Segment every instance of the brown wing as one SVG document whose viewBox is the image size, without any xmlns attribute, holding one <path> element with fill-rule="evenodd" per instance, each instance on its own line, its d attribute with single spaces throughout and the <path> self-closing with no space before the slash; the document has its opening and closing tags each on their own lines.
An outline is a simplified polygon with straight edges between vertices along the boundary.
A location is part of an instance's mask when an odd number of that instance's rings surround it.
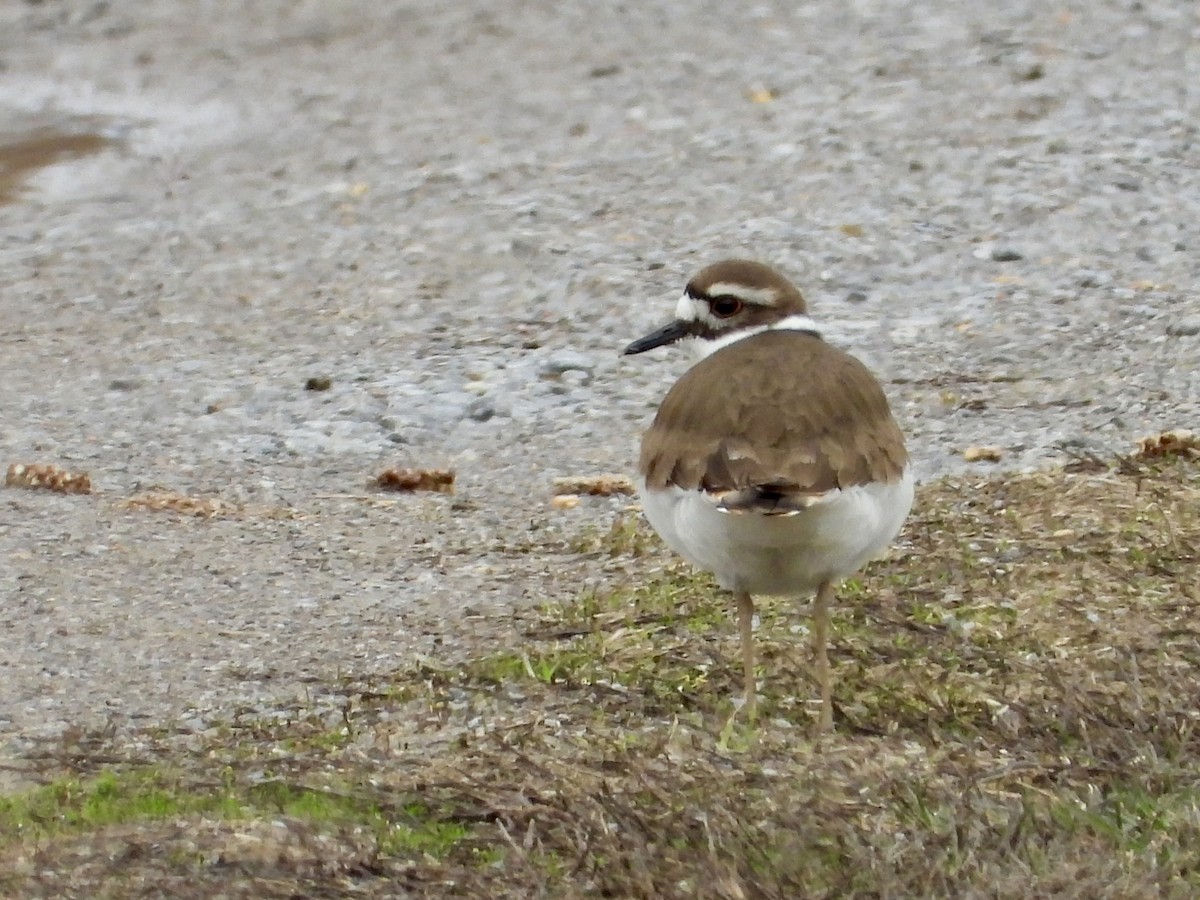
<svg viewBox="0 0 1200 900">
<path fill-rule="evenodd" d="M 811 335 L 787 331 L 770 331 L 743 340 L 704 359 L 685 374 L 668 393 L 643 440 L 639 467 L 650 489 L 671 485 L 714 492 L 748 492 L 759 499 L 742 505 L 791 507 L 802 506 L 802 497 L 876 480 L 892 481 L 900 477 L 908 459 L 901 434 L 877 380 L 858 360 Z"/>
</svg>

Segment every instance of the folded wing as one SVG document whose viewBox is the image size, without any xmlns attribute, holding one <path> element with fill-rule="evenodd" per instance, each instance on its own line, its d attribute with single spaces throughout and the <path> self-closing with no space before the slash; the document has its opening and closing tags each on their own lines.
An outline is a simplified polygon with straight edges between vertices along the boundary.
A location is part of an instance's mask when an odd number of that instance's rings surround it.
<svg viewBox="0 0 1200 900">
<path fill-rule="evenodd" d="M 717 351 L 685 373 L 668 394 L 642 444 L 640 470 L 650 490 L 671 486 L 705 492 L 726 511 L 781 515 L 797 513 L 819 501 L 831 491 L 875 481 L 890 482 L 900 478 L 908 460 L 902 436 L 877 380 L 859 361 L 810 334 L 792 331 L 767 331 Z"/>
</svg>

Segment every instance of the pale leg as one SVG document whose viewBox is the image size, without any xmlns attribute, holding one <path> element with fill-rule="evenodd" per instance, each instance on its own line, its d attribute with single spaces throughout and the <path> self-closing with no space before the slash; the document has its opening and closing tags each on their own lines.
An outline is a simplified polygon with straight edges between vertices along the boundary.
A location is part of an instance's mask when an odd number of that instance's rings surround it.
<svg viewBox="0 0 1200 900">
<path fill-rule="evenodd" d="M 829 618 L 829 609 L 833 593 L 832 581 L 824 581 L 818 588 L 814 604 L 812 638 L 821 703 L 818 731 L 829 731 L 832 727 L 832 705 L 829 663 L 827 653 Z"/>
<path fill-rule="evenodd" d="M 744 685 L 745 709 L 749 720 L 753 721 L 756 714 L 756 693 L 753 639 L 753 622 L 754 608 L 753 601 L 749 593 L 738 591 L 735 595 L 737 602 L 739 627 L 741 639 L 744 674 Z"/>
</svg>

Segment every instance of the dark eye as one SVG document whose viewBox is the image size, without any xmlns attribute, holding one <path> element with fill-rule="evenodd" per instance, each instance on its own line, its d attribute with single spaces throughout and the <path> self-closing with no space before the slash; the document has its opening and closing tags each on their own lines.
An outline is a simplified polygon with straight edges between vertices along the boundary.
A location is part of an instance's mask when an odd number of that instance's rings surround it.
<svg viewBox="0 0 1200 900">
<path fill-rule="evenodd" d="M 735 315 L 742 310 L 743 304 L 741 300 L 732 296 L 719 296 L 714 298 L 710 302 L 710 308 L 715 315 L 721 318 L 727 318 Z"/>
</svg>

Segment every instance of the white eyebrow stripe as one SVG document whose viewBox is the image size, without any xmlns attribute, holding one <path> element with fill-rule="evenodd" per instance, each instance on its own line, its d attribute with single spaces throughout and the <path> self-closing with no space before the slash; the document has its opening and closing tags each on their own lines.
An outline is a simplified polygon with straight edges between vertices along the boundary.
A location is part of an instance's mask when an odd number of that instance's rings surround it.
<svg viewBox="0 0 1200 900">
<path fill-rule="evenodd" d="M 728 296 L 735 297 L 749 303 L 762 306 L 772 306 L 776 305 L 778 298 L 777 290 L 770 288 L 757 288 L 735 283 L 718 282 L 709 286 L 705 292 L 709 297 Z"/>
</svg>

